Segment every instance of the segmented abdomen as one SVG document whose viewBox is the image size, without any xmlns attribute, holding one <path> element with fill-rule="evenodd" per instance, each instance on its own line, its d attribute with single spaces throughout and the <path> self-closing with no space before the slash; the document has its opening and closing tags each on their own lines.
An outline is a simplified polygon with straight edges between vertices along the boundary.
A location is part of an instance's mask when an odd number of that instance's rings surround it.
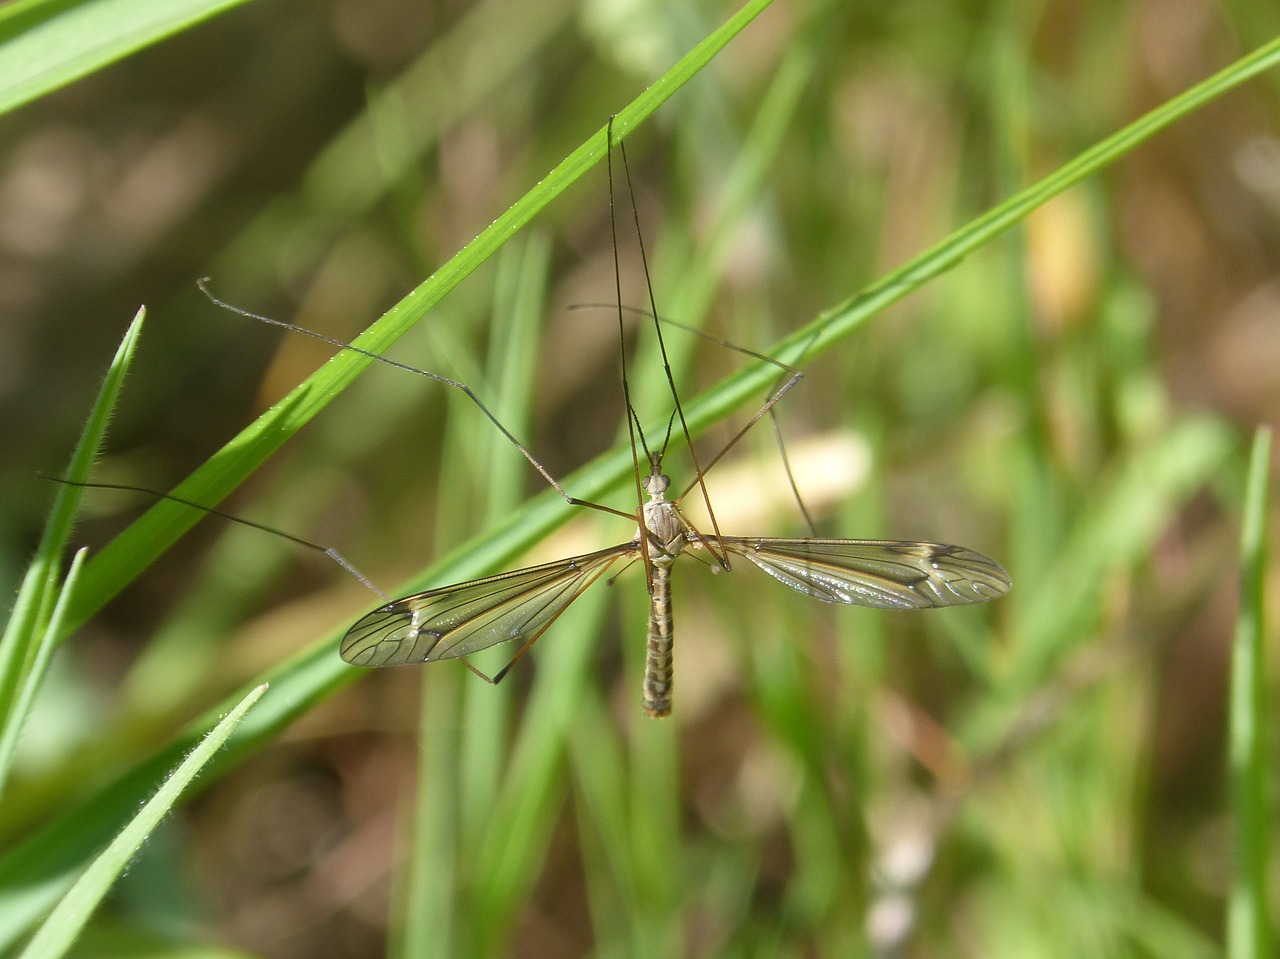
<svg viewBox="0 0 1280 959">
<path fill-rule="evenodd" d="M 662 718 L 670 714 L 672 706 L 673 669 L 673 624 L 669 566 L 653 565 L 652 570 L 653 576 L 645 674 L 643 686 L 644 710 L 649 717 Z"/>
</svg>

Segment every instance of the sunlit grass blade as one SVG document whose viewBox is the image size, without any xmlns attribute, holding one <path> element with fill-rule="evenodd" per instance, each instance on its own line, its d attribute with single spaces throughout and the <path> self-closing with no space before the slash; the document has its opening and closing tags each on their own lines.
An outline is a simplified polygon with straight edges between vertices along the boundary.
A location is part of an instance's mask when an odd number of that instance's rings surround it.
<svg viewBox="0 0 1280 959">
<path fill-rule="evenodd" d="M 242 3 L 247 0 L 86 0 L 69 3 L 64 0 L 27 0 L 0 7 L 0 115 L 81 78 L 132 53 Z"/>
<path fill-rule="evenodd" d="M 202 739 L 112 842 L 87 868 L 50 914 L 21 954 L 22 959 L 55 959 L 65 953 L 117 878 L 124 872 L 145 840 L 173 807 L 184 790 L 224 744 L 245 715 L 267 690 L 266 684 L 255 688 Z"/>
<path fill-rule="evenodd" d="M 1263 428 L 1256 433 L 1250 462 L 1242 528 L 1240 601 L 1232 659 L 1229 728 L 1230 772 L 1234 819 L 1235 856 L 1227 922 L 1227 955 L 1232 959 L 1260 959 L 1274 955 L 1267 877 L 1274 810 L 1268 802 L 1268 783 L 1274 780 L 1268 762 L 1266 684 L 1267 672 L 1265 598 L 1268 552 L 1267 524 L 1269 520 L 1269 473 L 1271 466 L 1271 430 Z"/>
<path fill-rule="evenodd" d="M 151 794 L 154 788 L 245 695 L 258 685 L 269 684 L 274 692 L 247 715 L 183 799 L 210 783 L 218 773 L 235 765 L 316 703 L 355 678 L 349 667 L 334 668 L 337 633 L 288 661 L 193 721 L 175 740 L 133 766 L 83 802 L 52 818 L 26 839 L 7 850 L 0 862 L 0 952 L 11 949 L 64 893 L 92 855 L 114 836 Z"/>
<path fill-rule="evenodd" d="M 49 627 L 60 573 L 61 561 L 69 540 L 83 491 L 79 486 L 59 485 L 43 535 L 26 573 L 0 644 L 0 724 L 4 727 L 3 738 L 7 746 L 0 760 L 0 791 L 7 776 L 12 744 L 17 737 L 12 724 L 20 721 L 18 704 L 37 657 L 37 650 Z M 140 309 L 131 323 L 111 364 L 72 457 L 65 478 L 74 482 L 85 481 L 98 454 L 139 338 L 146 310 Z M 65 606 L 58 617 L 60 623 L 66 612 Z M 61 628 L 52 635 L 61 636 Z"/>
<path fill-rule="evenodd" d="M 634 798 L 629 792 L 630 782 L 623 764 L 624 747 L 597 697 L 589 696 L 580 704 L 580 719 L 569 732 L 575 790 L 574 803 L 591 911 L 599 945 L 606 948 L 610 942 L 626 942 L 631 931 L 626 921 L 629 903 L 638 904 L 631 833 L 628 827 Z"/>
</svg>

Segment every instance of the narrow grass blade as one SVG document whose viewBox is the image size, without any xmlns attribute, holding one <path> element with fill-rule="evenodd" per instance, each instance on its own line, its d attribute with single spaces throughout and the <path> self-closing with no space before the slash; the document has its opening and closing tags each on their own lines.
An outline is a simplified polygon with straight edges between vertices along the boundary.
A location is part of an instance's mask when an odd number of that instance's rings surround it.
<svg viewBox="0 0 1280 959">
<path fill-rule="evenodd" d="M 1267 875 L 1273 813 L 1268 807 L 1267 783 L 1275 777 L 1268 767 L 1265 646 L 1266 624 L 1264 605 L 1268 551 L 1266 528 L 1269 516 L 1269 473 L 1271 462 L 1271 430 L 1264 428 L 1257 431 L 1251 456 L 1242 529 L 1240 603 L 1234 645 L 1231 676 L 1229 728 L 1230 773 L 1235 832 L 1235 861 L 1227 924 L 1227 955 L 1232 959 L 1261 959 L 1275 954 L 1268 910 Z"/>
<path fill-rule="evenodd" d="M 60 575 L 60 560 L 70 537 L 83 490 L 74 485 L 62 485 L 58 489 L 44 533 L 22 583 L 0 645 L 0 734 L 6 740 L 15 734 L 8 729 L 15 720 L 17 704 L 26 679 L 31 673 L 38 645 L 48 626 Z M 77 482 L 85 481 L 97 456 L 139 338 L 145 310 L 141 308 L 130 325 L 110 366 L 64 478 Z M 0 787 L 8 773 L 6 765 L 0 765 Z M 62 635 L 61 627 L 55 636 Z"/>
<path fill-rule="evenodd" d="M 179 795 L 224 744 L 248 711 L 266 693 L 267 687 L 265 683 L 253 690 L 197 745 L 102 854 L 93 861 L 46 919 L 21 955 L 21 959 L 55 959 L 66 952 L 116 879 L 123 873 L 145 840 L 177 802 Z"/>
<path fill-rule="evenodd" d="M 164 38 L 240 4 L 247 0 L 110 0 L 83 0 L 77 3 L 64 0 L 29 0 L 13 3 L 0 10 L 0 115 L 72 82 Z"/>
<path fill-rule="evenodd" d="M 13 709 L 0 733 L 0 794 L 7 780 L 17 742 L 46 672 L 69 600 L 73 593 L 88 550 L 82 547 L 74 556 L 48 624 L 34 650 L 31 666 L 24 676 Z"/>
<path fill-rule="evenodd" d="M 635 874 L 629 811 L 634 800 L 630 794 L 631 783 L 622 760 L 626 750 L 597 697 L 588 695 L 580 705 L 581 719 L 569 732 L 575 790 L 573 803 L 580 837 L 585 874 L 593 878 L 585 884 L 591 901 L 593 924 L 598 930 L 609 930 L 609 936 L 599 935 L 598 945 L 606 947 L 609 941 L 626 942 L 631 931 L 626 920 L 633 912 L 628 910 L 627 903 L 640 903 L 639 881 Z"/>
<path fill-rule="evenodd" d="M 529 696 L 494 807 L 493 822 L 503 825 L 477 837 L 466 859 L 476 879 L 468 905 L 471 911 L 467 925 L 476 932 L 475 955 L 501 955 L 510 949 L 510 937 L 554 833 L 565 792 L 565 754 L 568 731 L 580 720 L 578 709 L 586 688 L 595 645 L 591 638 L 599 634 L 608 590 L 588 592 L 567 614 L 571 628 L 541 652 L 540 673 L 555 680 L 536 682 Z M 510 841 L 513 836 L 523 837 L 519 842 Z"/>
<path fill-rule="evenodd" d="M 253 687 L 247 687 L 195 720 L 174 741 L 142 760 L 80 804 L 56 816 L 30 836 L 6 850 L 0 861 L 0 955 L 12 949 L 74 881 L 90 857 L 117 833 L 156 786 Z M 274 692 L 248 715 L 183 799 L 212 781 L 218 773 L 235 765 L 320 700 L 355 678 L 334 654 L 338 638 L 336 634 L 275 669 L 253 686 L 267 682 Z"/>
</svg>

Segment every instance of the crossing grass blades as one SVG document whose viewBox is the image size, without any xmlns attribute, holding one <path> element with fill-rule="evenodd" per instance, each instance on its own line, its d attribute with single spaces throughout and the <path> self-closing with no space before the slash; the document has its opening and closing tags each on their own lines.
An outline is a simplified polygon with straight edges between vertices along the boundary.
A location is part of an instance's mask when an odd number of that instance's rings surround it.
<svg viewBox="0 0 1280 959">
<path fill-rule="evenodd" d="M 719 532 L 704 481 L 705 473 L 800 380 L 801 373 L 767 356 L 749 354 L 786 370 L 785 381 L 704 470 L 699 465 L 673 380 L 652 291 L 633 194 L 630 198 L 653 323 L 674 407 L 662 444 L 651 449 L 631 400 L 627 376 L 620 279 L 616 279 L 619 338 L 622 346 L 622 385 L 632 449 L 637 507 L 633 514 L 571 496 L 463 383 L 371 354 L 375 358 L 462 390 L 568 503 L 622 516 L 638 524 L 630 540 L 601 550 L 462 583 L 422 591 L 383 603 L 357 621 L 340 642 L 340 656 L 351 665 L 372 668 L 458 659 L 484 680 L 496 685 L 567 608 L 591 585 L 620 563 L 641 562 L 651 600 L 642 706 L 650 717 L 665 717 L 672 711 L 674 634 L 670 583 L 672 566 L 683 553 L 699 554 L 714 567 L 727 572 L 736 558 L 747 561 L 787 586 L 823 602 L 900 610 L 923 609 L 986 602 L 1002 596 L 1011 587 L 1008 574 L 997 562 L 971 549 L 939 543 L 881 540 L 728 536 Z M 671 481 L 663 471 L 663 460 L 676 423 L 693 461 L 695 480 L 677 496 L 668 499 Z M 502 644 L 518 644 L 508 663 L 490 677 L 468 662 L 468 656 Z M 685 518 L 679 503 L 696 487 L 706 504 L 711 530 L 703 534 Z M 346 349 L 358 348 L 280 321 L 247 313 L 208 294 L 215 302 L 238 313 L 321 339 Z M 610 126 L 607 164 L 614 235 L 615 278 L 619 278 Z M 626 172 L 625 147 L 618 145 Z"/>
</svg>

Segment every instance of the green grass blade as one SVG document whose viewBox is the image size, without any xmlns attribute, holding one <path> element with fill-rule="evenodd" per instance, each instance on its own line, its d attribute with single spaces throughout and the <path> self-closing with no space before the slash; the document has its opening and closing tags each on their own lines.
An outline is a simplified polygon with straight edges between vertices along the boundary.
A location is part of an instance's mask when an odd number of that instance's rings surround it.
<svg viewBox="0 0 1280 959">
<path fill-rule="evenodd" d="M 40 543 L 24 577 L 0 646 L 0 712 L 7 740 L 17 734 L 9 730 L 17 715 L 17 705 L 26 677 L 30 674 L 40 639 L 47 629 L 60 569 L 60 561 L 71 534 L 83 490 L 70 484 L 59 487 Z M 68 468 L 65 478 L 74 482 L 85 481 L 98 454 L 139 338 L 146 310 L 140 309 L 132 321 L 110 366 Z M 8 766 L 0 763 L 0 789 L 7 775 Z"/>
<path fill-rule="evenodd" d="M 117 878 L 123 873 L 145 840 L 174 806 L 182 792 L 225 743 L 235 728 L 268 688 L 265 684 L 255 688 L 203 738 L 113 841 L 88 867 L 51 913 L 21 955 L 22 959 L 55 959 L 65 953 Z"/>
<path fill-rule="evenodd" d="M 220 502 L 290 437 L 305 425 L 373 362 L 369 357 L 347 350 L 334 358 L 251 424 L 173 491 L 176 496 L 209 506 Z M 356 347 L 376 353 L 384 353 L 465 278 L 509 240 L 528 221 L 605 155 L 606 133 L 604 125 L 512 207 L 354 341 Z M 86 567 L 82 587 L 68 619 L 71 630 L 85 621 L 204 515 L 171 501 L 161 501 L 102 550 Z M 616 140 L 631 132 L 694 75 L 771 1 L 750 0 L 737 14 L 701 42 L 664 75 L 616 115 L 612 125 Z"/>
<path fill-rule="evenodd" d="M 0 115 L 64 86 L 145 47 L 247 1 L 244 0 L 84 0 L 33 0 L 11 4 L 0 10 Z"/>
<path fill-rule="evenodd" d="M 589 592 L 560 618 L 566 629 L 556 642 L 541 650 L 539 678 L 532 689 L 506 765 L 507 774 L 495 803 L 490 830 L 476 838 L 469 860 L 477 878 L 470 906 L 477 935 L 476 955 L 501 955 L 534 879 L 543 855 L 552 838 L 565 787 L 563 775 L 567 736 L 579 719 L 578 708 L 589 683 L 590 668 L 607 598 L 605 590 Z"/>
<path fill-rule="evenodd" d="M 456 878 L 461 874 L 459 849 L 462 809 L 459 798 L 461 784 L 445 773 L 428 776 L 419 774 L 414 799 L 414 819 L 407 875 L 404 882 L 404 906 L 398 900 L 393 903 L 405 920 L 396 927 L 398 942 L 387 953 L 392 956 L 428 957 L 457 955 L 458 888 Z M 419 769 L 441 771 L 459 769 L 461 762 L 458 730 L 438 720 L 439 715 L 455 715 L 459 698 L 459 682 L 466 679 L 456 671 L 423 676 L 423 701 L 418 730 Z"/>
<path fill-rule="evenodd" d="M 1267 782 L 1275 777 L 1268 770 L 1265 643 L 1266 625 L 1264 605 L 1268 551 L 1267 535 L 1271 430 L 1261 428 L 1256 434 L 1251 456 L 1242 531 L 1240 602 L 1232 660 L 1229 727 L 1230 770 L 1235 826 L 1235 861 L 1227 924 L 1227 955 L 1233 959 L 1258 959 L 1274 955 L 1273 938 L 1268 914 L 1267 871 L 1273 813 L 1268 807 Z"/>
<path fill-rule="evenodd" d="M 306 650 L 196 719 L 176 740 L 140 762 L 84 802 L 55 817 L 25 841 L 10 849 L 0 862 L 0 953 L 12 948 L 67 889 L 91 855 L 120 830 L 155 787 L 241 699 L 259 685 L 269 684 L 274 692 L 244 719 L 224 746 L 205 767 L 205 773 L 185 795 L 192 795 L 214 780 L 219 772 L 230 768 L 322 699 L 358 677 L 359 672 L 343 665 L 335 654 L 337 633 Z"/>
<path fill-rule="evenodd" d="M 47 626 L 34 650 L 30 668 L 23 677 L 17 698 L 0 735 L 0 793 L 7 781 L 17 743 L 49 664 L 69 601 L 73 594 L 88 548 L 82 548 L 75 553 Z"/>
</svg>

